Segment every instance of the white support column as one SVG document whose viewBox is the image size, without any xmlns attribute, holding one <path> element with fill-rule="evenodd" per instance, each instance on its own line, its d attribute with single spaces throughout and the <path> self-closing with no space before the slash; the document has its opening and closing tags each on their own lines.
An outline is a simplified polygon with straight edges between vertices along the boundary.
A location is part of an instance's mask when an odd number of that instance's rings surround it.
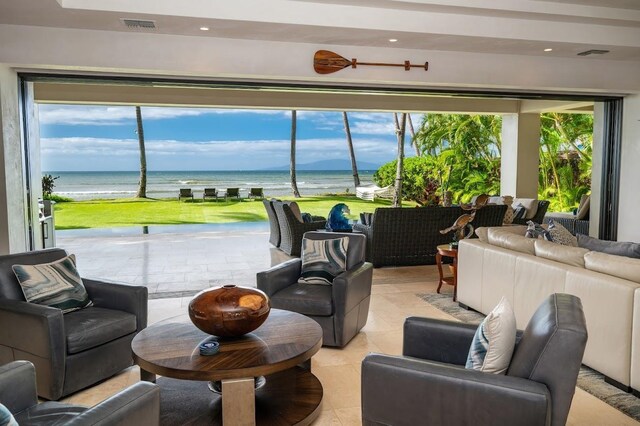
<svg viewBox="0 0 640 426">
<path fill-rule="evenodd" d="M 623 98 L 623 113 L 621 159 L 619 205 L 617 241 L 627 241 L 640 242 L 640 227 L 638 223 L 638 212 L 640 212 L 640 197 L 638 187 L 640 179 L 640 93 Z"/>
<path fill-rule="evenodd" d="M 501 171 L 501 195 L 509 195 L 522 198 L 537 198 L 538 184 L 540 129 L 540 115 L 536 113 L 513 114 L 503 115 L 502 128 Z"/>
<path fill-rule="evenodd" d="M 600 102 L 595 102 L 594 107 L 593 134 L 592 155 L 591 189 L 589 215 L 589 235 L 597 238 L 599 234 L 600 213 L 601 199 L 601 191 L 603 151 L 604 125 L 604 103 Z"/>
<path fill-rule="evenodd" d="M 28 250 L 28 225 L 26 209 L 26 193 L 24 181 L 23 149 L 21 138 L 21 126 L 17 75 L 15 71 L 6 65 L 0 63 L 0 255 Z"/>
</svg>

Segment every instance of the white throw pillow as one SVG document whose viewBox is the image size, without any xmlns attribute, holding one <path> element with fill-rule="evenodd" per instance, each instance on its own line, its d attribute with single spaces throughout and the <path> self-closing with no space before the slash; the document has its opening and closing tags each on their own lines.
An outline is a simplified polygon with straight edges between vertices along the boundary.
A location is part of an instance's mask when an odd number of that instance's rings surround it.
<svg viewBox="0 0 640 426">
<path fill-rule="evenodd" d="M 504 296 L 498 304 L 487 316 L 479 326 L 473 338 L 465 367 L 468 369 L 472 369 L 495 374 L 505 374 L 509 366 L 515 345 L 516 333 L 516 322 L 514 313 L 512 307 Z"/>
</svg>

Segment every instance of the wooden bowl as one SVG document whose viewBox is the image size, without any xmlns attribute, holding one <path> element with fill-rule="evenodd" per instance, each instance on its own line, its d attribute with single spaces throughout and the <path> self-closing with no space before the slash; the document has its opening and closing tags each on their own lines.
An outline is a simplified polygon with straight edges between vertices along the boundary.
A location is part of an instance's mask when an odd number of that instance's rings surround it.
<svg viewBox="0 0 640 426">
<path fill-rule="evenodd" d="M 206 333 L 221 337 L 238 337 L 251 332 L 264 323 L 270 313 L 270 302 L 268 296 L 263 292 L 255 288 L 241 287 L 234 285 L 226 285 L 202 291 L 195 296 L 189 304 L 188 310 L 190 318 L 195 326 Z"/>
</svg>

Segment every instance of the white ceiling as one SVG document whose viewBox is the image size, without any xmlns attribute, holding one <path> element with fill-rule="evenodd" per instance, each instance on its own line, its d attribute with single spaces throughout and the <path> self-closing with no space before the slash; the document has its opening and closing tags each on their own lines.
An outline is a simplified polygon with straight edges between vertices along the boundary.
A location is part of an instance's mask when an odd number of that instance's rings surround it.
<svg viewBox="0 0 640 426">
<path fill-rule="evenodd" d="M 450 51 L 575 58 L 577 53 L 591 49 L 611 50 L 608 55 L 581 58 L 586 62 L 598 59 L 640 61 L 640 0 L 349 0 L 318 1 L 314 0 L 242 0 L 213 2 L 209 0 L 110 0 L 0 0 L 0 24 L 69 28 L 125 32 L 130 30 L 123 25 L 121 18 L 150 19 L 156 21 L 156 33 L 189 36 L 280 41 L 334 45 L 344 45 L 443 51 Z M 200 30 L 201 25 L 212 29 L 206 32 Z M 398 43 L 388 43 L 390 38 L 398 39 Z M 544 52 L 544 48 L 552 48 L 553 52 Z"/>
</svg>

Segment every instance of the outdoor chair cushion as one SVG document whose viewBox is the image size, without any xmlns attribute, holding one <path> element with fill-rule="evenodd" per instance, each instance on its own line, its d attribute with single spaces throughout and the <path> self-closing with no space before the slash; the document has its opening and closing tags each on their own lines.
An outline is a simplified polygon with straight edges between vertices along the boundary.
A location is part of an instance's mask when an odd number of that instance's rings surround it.
<svg viewBox="0 0 640 426">
<path fill-rule="evenodd" d="M 96 347 L 136 331 L 136 315 L 122 311 L 95 307 L 90 307 L 85 309 L 67 314 L 63 316 L 67 338 L 67 353 L 72 354 Z"/>
<path fill-rule="evenodd" d="M 296 283 L 284 288 L 271 296 L 271 304 L 273 308 L 288 310 L 300 313 L 305 315 L 330 316 L 333 314 L 332 300 L 332 287 L 324 285 L 312 285 Z"/>
</svg>

